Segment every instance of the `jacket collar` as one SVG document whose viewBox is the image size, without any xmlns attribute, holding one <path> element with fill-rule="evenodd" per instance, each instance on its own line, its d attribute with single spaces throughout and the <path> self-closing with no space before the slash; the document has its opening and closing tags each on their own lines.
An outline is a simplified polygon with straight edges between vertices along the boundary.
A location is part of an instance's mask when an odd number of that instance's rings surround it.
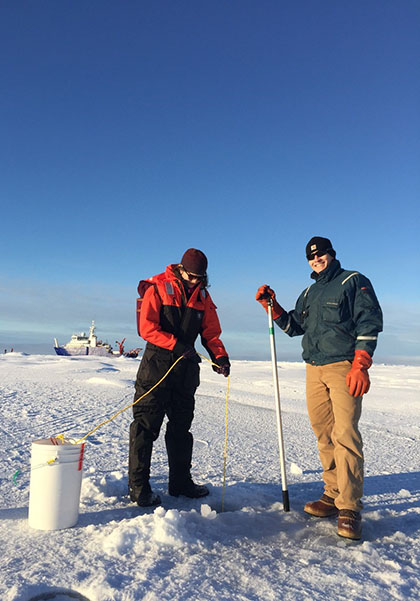
<svg viewBox="0 0 420 601">
<path fill-rule="evenodd" d="M 327 268 L 322 271 L 318 274 L 313 271 L 310 278 L 314 279 L 318 283 L 326 283 L 332 280 L 338 273 L 341 268 L 341 264 L 337 259 L 333 259 L 333 261 L 329 264 Z"/>
</svg>

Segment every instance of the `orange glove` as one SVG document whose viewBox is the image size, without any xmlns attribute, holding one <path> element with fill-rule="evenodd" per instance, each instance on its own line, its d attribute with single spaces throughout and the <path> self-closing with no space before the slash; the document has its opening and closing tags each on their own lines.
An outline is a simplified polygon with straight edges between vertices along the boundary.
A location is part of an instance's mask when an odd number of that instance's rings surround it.
<svg viewBox="0 0 420 601">
<path fill-rule="evenodd" d="M 349 391 L 351 395 L 356 397 L 364 395 L 368 392 L 370 385 L 370 381 L 367 369 L 368 370 L 372 364 L 372 360 L 369 354 L 364 350 L 355 350 L 354 359 L 351 368 L 346 377 L 346 383 L 349 388 Z"/>
<path fill-rule="evenodd" d="M 258 290 L 256 296 L 256 300 L 263 306 L 268 314 L 268 300 L 270 296 L 272 300 L 272 311 L 273 321 L 280 317 L 284 310 L 278 303 L 276 300 L 275 292 L 267 285 L 262 285 Z"/>
</svg>

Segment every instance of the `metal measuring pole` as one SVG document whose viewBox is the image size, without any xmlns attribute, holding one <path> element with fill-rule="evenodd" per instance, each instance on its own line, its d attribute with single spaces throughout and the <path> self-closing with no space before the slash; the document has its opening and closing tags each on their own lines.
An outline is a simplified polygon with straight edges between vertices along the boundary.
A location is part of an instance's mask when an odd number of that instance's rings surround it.
<svg viewBox="0 0 420 601">
<path fill-rule="evenodd" d="M 287 485 L 283 437 L 280 398 L 279 383 L 277 367 L 277 363 L 275 341 L 274 328 L 272 312 L 273 301 L 270 296 L 268 299 L 268 316 L 271 352 L 273 377 L 276 403 L 276 417 L 279 445 L 279 449 L 282 485 L 283 505 L 284 511 L 286 512 L 290 511 L 289 496 Z"/>
</svg>

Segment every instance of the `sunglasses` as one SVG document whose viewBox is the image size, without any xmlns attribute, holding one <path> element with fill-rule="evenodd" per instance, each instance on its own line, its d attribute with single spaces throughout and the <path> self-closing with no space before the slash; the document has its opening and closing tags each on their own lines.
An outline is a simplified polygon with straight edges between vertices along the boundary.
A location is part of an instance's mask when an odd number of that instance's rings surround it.
<svg viewBox="0 0 420 601">
<path fill-rule="evenodd" d="M 315 251 L 307 256 L 307 260 L 309 261 L 315 259 L 315 257 L 321 257 L 325 255 L 326 254 L 328 254 L 331 249 L 327 249 L 323 251 Z"/>
<path fill-rule="evenodd" d="M 189 280 L 196 280 L 200 281 L 204 279 L 205 277 L 205 275 L 193 274 L 195 273 L 188 272 L 183 266 L 183 270 L 187 276 Z"/>
</svg>

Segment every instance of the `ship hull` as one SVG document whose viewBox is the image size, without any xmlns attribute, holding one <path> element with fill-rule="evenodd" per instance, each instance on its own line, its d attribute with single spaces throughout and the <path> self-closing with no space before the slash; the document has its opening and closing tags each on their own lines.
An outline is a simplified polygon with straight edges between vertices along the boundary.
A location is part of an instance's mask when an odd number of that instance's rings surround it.
<svg viewBox="0 0 420 601">
<path fill-rule="evenodd" d="M 71 349 L 64 347 L 60 346 L 58 347 L 54 347 L 56 354 L 62 356 L 84 356 L 88 355 L 101 356 L 106 356 L 108 357 L 119 356 L 114 354 L 105 348 L 97 346 L 98 347 L 91 347 L 87 346 L 77 347 Z"/>
</svg>

